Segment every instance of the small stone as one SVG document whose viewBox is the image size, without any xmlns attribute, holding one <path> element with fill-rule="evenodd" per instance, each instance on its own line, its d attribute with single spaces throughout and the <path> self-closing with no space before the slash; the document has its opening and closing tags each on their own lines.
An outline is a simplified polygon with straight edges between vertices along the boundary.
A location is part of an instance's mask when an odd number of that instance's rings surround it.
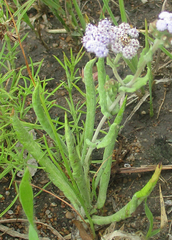
<svg viewBox="0 0 172 240">
<path fill-rule="evenodd" d="M 50 210 L 46 210 L 45 213 L 47 215 L 51 214 L 50 213 Z"/>
<path fill-rule="evenodd" d="M 57 204 L 53 202 L 49 205 L 52 207 L 56 207 L 57 205 Z"/>
<path fill-rule="evenodd" d="M 11 192 L 7 191 L 6 190 L 5 195 L 9 196 L 11 194 L 9 193 Z"/>
<path fill-rule="evenodd" d="M 7 213 L 10 215 L 12 215 L 14 212 L 11 210 L 10 209 Z"/>
<path fill-rule="evenodd" d="M 143 110 L 141 113 L 141 115 L 146 115 L 146 111 Z"/>
</svg>

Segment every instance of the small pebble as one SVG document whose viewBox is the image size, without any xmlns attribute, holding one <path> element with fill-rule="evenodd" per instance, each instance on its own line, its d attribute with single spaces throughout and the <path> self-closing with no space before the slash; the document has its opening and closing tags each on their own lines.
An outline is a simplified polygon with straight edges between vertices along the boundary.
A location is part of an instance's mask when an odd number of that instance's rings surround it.
<svg viewBox="0 0 172 240">
<path fill-rule="evenodd" d="M 57 204 L 53 202 L 50 204 L 50 206 L 55 207 L 57 206 Z"/>
<path fill-rule="evenodd" d="M 11 192 L 7 191 L 6 190 L 5 195 L 9 196 L 7 195 L 10 195 L 10 193 Z"/>
<path fill-rule="evenodd" d="M 46 210 L 45 213 L 47 215 L 51 214 L 50 213 L 50 210 Z"/>
<path fill-rule="evenodd" d="M 9 210 L 8 213 L 10 215 L 12 215 L 14 212 L 11 210 Z"/>
<path fill-rule="evenodd" d="M 146 111 L 142 111 L 141 114 L 142 115 L 146 115 Z"/>
<path fill-rule="evenodd" d="M 47 202 L 46 204 L 45 202 L 44 207 L 47 208 L 48 206 Z"/>
</svg>

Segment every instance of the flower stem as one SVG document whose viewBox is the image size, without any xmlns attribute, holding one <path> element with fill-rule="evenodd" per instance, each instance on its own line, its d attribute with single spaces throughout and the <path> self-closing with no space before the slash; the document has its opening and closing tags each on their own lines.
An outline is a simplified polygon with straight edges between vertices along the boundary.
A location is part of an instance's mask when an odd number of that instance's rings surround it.
<svg viewBox="0 0 172 240">
<path fill-rule="evenodd" d="M 153 46 L 151 47 L 147 53 L 143 58 L 142 62 L 139 64 L 138 62 L 138 66 L 139 66 L 132 80 L 127 84 L 125 85 L 128 87 L 132 87 L 132 86 L 140 75 L 147 63 L 151 61 L 152 59 L 152 57 L 156 50 L 163 44 L 163 40 L 159 39 L 155 39 Z"/>
<path fill-rule="evenodd" d="M 101 129 L 107 118 L 105 115 L 104 115 L 99 124 L 94 134 L 92 139 L 92 143 L 96 143 L 95 142 Z M 118 95 L 118 96 L 109 108 L 110 111 L 112 111 L 117 104 L 123 97 L 124 93 L 123 92 Z M 90 146 L 88 150 L 86 155 L 85 160 L 84 162 L 87 163 L 88 163 L 88 162 L 90 159 L 91 154 L 94 149 L 94 148 Z M 88 174 L 89 169 L 85 169 Z M 86 164 L 87 166 L 89 165 L 87 164 Z"/>
</svg>

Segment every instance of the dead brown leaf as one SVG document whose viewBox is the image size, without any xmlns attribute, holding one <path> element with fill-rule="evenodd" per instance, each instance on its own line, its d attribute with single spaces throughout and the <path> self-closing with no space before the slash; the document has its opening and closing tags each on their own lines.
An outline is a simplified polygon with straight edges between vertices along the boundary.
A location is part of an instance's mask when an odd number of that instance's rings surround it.
<svg viewBox="0 0 172 240">
<path fill-rule="evenodd" d="M 80 221 L 76 220 L 73 221 L 73 222 L 78 229 L 79 231 L 80 236 L 82 239 L 83 240 L 93 240 L 93 238 L 88 234 L 83 225 Z"/>
</svg>

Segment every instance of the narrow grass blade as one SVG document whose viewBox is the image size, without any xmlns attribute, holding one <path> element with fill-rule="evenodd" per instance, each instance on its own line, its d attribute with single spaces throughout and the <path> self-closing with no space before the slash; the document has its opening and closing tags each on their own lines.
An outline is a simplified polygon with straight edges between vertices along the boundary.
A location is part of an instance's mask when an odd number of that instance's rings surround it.
<svg viewBox="0 0 172 240">
<path fill-rule="evenodd" d="M 118 25 L 118 24 L 114 16 L 114 15 L 111 10 L 108 4 L 109 1 L 105 0 L 103 0 L 104 5 L 103 8 L 103 12 L 105 12 L 105 8 L 106 9 L 110 16 L 113 22 L 117 27 Z M 102 19 L 102 16 L 101 17 Z"/>
<path fill-rule="evenodd" d="M 73 0 L 73 3 L 76 11 L 79 19 L 82 27 L 85 32 L 86 24 L 86 23 L 82 13 L 80 9 L 76 0 Z"/>
<path fill-rule="evenodd" d="M 0 218 L 3 217 L 3 214 L 4 216 L 13 205 L 14 205 L 18 198 L 18 195 L 16 195 L 16 196 L 8 206 L 4 211 L 0 213 Z"/>
<path fill-rule="evenodd" d="M 150 70 L 149 86 L 150 99 L 149 104 L 150 102 L 150 115 L 152 118 L 154 114 L 153 111 L 153 104 L 152 93 L 153 81 L 152 66 L 151 62 L 148 62 L 147 65 Z M 148 27 L 146 19 L 145 20 L 145 49 L 147 53 L 149 49 L 148 33 Z"/>
<path fill-rule="evenodd" d="M 126 22 L 127 24 L 127 18 L 124 5 L 124 1 L 123 0 L 119 0 L 119 5 L 121 16 L 122 22 Z"/>
<path fill-rule="evenodd" d="M 147 204 L 147 197 L 145 200 L 145 212 L 150 224 L 149 227 L 149 229 L 146 236 L 146 239 L 150 239 L 149 238 L 154 236 L 155 235 L 159 232 L 160 232 L 160 229 L 155 229 L 157 230 L 152 231 L 153 227 L 153 215 L 149 208 Z"/>
<path fill-rule="evenodd" d="M 68 32 L 70 31 L 69 27 L 66 24 L 64 20 L 64 19 L 66 16 L 66 14 L 63 8 L 60 6 L 59 1 L 47 0 L 42 0 L 43 3 L 48 6 L 53 13 L 63 26 L 66 30 Z"/>
</svg>

